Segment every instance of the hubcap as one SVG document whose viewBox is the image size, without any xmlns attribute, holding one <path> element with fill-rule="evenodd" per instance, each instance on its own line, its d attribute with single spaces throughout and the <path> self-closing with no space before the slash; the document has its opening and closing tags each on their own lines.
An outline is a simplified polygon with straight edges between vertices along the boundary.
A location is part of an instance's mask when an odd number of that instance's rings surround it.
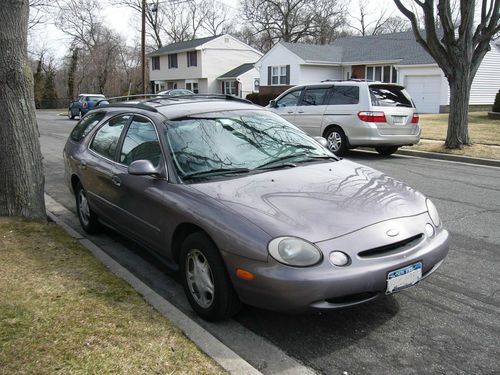
<svg viewBox="0 0 500 375">
<path fill-rule="evenodd" d="M 339 150 L 341 146 L 342 142 L 342 140 L 341 136 L 338 132 L 334 131 L 330 133 L 327 138 L 328 144 L 329 149 L 334 152 Z"/>
<path fill-rule="evenodd" d="M 79 200 L 78 198 L 79 204 L 79 214 L 82 221 L 84 225 L 88 225 L 89 224 L 90 216 L 90 210 L 86 196 L 84 191 L 80 189 L 79 196 Z"/>
<path fill-rule="evenodd" d="M 190 249 L 186 259 L 186 278 L 189 289 L 192 296 L 199 306 L 206 308 L 210 307 L 212 305 L 214 298 L 214 284 L 213 277 L 210 266 L 205 256 L 198 249 Z"/>
</svg>

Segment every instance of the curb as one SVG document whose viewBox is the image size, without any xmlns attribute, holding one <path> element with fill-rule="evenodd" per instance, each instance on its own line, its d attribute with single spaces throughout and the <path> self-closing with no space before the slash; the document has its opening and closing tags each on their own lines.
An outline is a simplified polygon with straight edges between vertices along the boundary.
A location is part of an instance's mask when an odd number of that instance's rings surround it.
<svg viewBox="0 0 500 375">
<path fill-rule="evenodd" d="M 210 333 L 154 291 L 108 255 L 103 250 L 88 239 L 78 233 L 70 226 L 60 219 L 58 215 L 68 210 L 45 193 L 45 198 L 47 209 L 47 216 L 64 230 L 73 238 L 86 248 L 112 272 L 117 276 L 124 280 L 136 290 L 144 299 L 178 328 L 205 353 L 219 364 L 223 368 L 230 373 L 235 374 L 256 375 L 263 374 L 251 365 L 236 353 L 216 338 Z"/>
<path fill-rule="evenodd" d="M 419 157 L 440 160 L 458 162 L 476 165 L 479 165 L 495 167 L 500 167 L 500 160 L 488 159 L 457 155 L 448 154 L 432 152 L 422 151 L 408 150 L 400 149 L 394 154 Z"/>
</svg>

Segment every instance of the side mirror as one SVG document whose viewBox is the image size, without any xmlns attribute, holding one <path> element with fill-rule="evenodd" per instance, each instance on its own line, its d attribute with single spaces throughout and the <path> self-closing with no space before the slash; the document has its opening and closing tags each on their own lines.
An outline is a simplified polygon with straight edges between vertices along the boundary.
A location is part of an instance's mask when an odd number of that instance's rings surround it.
<svg viewBox="0 0 500 375">
<path fill-rule="evenodd" d="M 128 173 L 132 175 L 144 176 L 147 175 L 158 175 L 159 173 L 156 167 L 154 167 L 152 163 L 148 160 L 136 160 L 129 165 L 128 169 Z"/>
<path fill-rule="evenodd" d="M 321 145 L 326 148 L 328 148 L 328 142 L 325 138 L 320 136 L 317 136 L 313 138 Z"/>
<path fill-rule="evenodd" d="M 271 108 L 276 108 L 278 107 L 276 101 L 277 100 L 270 100 L 269 105 Z"/>
</svg>

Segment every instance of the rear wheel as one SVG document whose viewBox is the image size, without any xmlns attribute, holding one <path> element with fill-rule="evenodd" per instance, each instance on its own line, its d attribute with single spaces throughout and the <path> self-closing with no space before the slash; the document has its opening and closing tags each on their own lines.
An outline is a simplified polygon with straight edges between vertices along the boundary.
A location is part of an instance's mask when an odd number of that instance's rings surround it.
<svg viewBox="0 0 500 375">
<path fill-rule="evenodd" d="M 182 283 L 187 297 L 192 307 L 198 315 L 205 319 L 210 321 L 227 319 L 235 314 L 240 309 L 240 302 L 233 288 L 222 259 L 218 250 L 211 240 L 204 234 L 199 231 L 188 236 L 184 241 L 181 248 L 180 263 Z"/>
<path fill-rule="evenodd" d="M 68 118 L 72 120 L 72 118 L 73 120 L 75 116 L 73 114 L 71 109 L 68 109 Z"/>
<path fill-rule="evenodd" d="M 343 155 L 348 149 L 348 140 L 345 134 L 341 128 L 337 127 L 332 127 L 327 130 L 324 136 L 328 143 L 328 149 L 335 154 L 339 156 Z"/>
<path fill-rule="evenodd" d="M 100 224 L 97 216 L 91 209 L 89 205 L 86 192 L 79 182 L 75 190 L 76 203 L 76 207 L 79 220 L 81 225 L 85 232 L 90 234 L 94 234 L 98 232 L 100 228 Z"/>
<path fill-rule="evenodd" d="M 380 147 L 375 147 L 376 151 L 381 155 L 383 156 L 387 156 L 391 155 L 397 151 L 399 147 L 400 146 L 378 146 Z"/>
</svg>

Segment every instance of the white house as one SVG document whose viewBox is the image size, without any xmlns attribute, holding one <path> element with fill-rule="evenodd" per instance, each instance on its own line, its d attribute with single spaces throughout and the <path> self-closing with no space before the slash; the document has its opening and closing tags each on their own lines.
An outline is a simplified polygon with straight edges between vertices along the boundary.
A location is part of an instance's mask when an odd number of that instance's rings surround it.
<svg viewBox="0 0 500 375">
<path fill-rule="evenodd" d="M 254 65 L 260 72 L 260 93 L 277 95 L 289 87 L 296 85 L 313 83 L 329 79 L 333 80 L 355 78 L 397 83 L 405 86 L 412 97 L 419 111 L 423 113 L 435 113 L 447 111 L 449 103 L 449 92 L 448 83 L 443 72 L 432 58 L 415 40 L 412 31 L 373 36 L 340 38 L 331 45 L 315 45 L 279 42 Z M 490 52 L 486 54 L 472 84 L 470 102 L 471 108 L 483 109 L 491 106 L 500 87 L 500 46 L 492 43 Z"/>
<path fill-rule="evenodd" d="M 253 68 L 253 64 L 261 57 L 262 53 L 226 33 L 225 35 L 215 36 L 175 43 L 165 46 L 149 54 L 150 62 L 149 71 L 151 84 L 153 92 L 176 88 L 185 88 L 197 93 L 224 93 L 241 95 L 255 91 L 255 79 L 259 79 L 259 72 Z M 237 68 L 241 69 L 233 72 Z"/>
</svg>

